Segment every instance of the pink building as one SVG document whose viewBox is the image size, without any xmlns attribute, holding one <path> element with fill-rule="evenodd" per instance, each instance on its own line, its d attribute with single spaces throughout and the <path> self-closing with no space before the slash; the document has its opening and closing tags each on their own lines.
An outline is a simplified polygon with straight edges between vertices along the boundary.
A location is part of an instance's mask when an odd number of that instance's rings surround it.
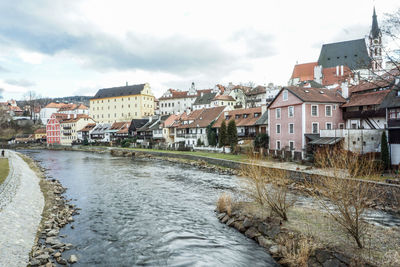
<svg viewBox="0 0 400 267">
<path fill-rule="evenodd" d="M 301 152 L 303 157 L 306 150 L 307 140 L 310 136 L 319 137 L 319 130 L 344 128 L 344 122 L 342 116 L 342 110 L 338 107 L 347 101 L 335 90 L 313 88 L 291 87 L 283 87 L 281 90 L 270 104 L 268 108 L 268 122 L 269 144 L 270 149 L 277 150 L 288 150 L 297 152 Z"/>
</svg>

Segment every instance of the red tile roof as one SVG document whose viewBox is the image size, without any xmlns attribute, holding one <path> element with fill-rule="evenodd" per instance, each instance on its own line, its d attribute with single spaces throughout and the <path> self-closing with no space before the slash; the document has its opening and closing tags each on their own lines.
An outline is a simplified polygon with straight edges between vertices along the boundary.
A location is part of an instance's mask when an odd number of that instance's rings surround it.
<svg viewBox="0 0 400 267">
<path fill-rule="evenodd" d="M 188 115 L 194 120 L 192 123 L 188 124 L 182 124 L 177 128 L 194 128 L 198 127 L 199 128 L 203 128 L 207 127 L 210 123 L 218 118 L 221 113 L 225 108 L 225 106 L 219 106 L 221 107 L 217 107 L 197 110 Z"/>
<path fill-rule="evenodd" d="M 257 107 L 255 108 L 239 109 L 226 112 L 219 117 L 217 121 L 214 123 L 213 127 L 217 128 L 221 128 L 222 121 L 226 120 L 226 116 L 224 115 L 227 113 L 229 117 L 227 121 L 231 120 L 235 120 L 236 126 L 251 126 L 255 125 L 256 121 L 261 117 L 262 108 L 261 107 Z M 260 114 L 256 117 L 255 118 L 255 113 Z M 247 113 L 247 117 L 245 119 L 245 117 Z"/>
<path fill-rule="evenodd" d="M 314 80 L 314 67 L 318 65 L 318 62 L 310 62 L 312 63 L 296 64 L 294 67 L 291 79 L 298 78 L 299 78 L 300 81 L 303 81 Z"/>
<path fill-rule="evenodd" d="M 358 84 L 359 85 L 352 86 L 349 88 L 349 92 L 353 93 L 358 92 L 371 90 L 379 88 L 383 88 L 388 87 L 391 85 L 391 81 L 381 80 L 377 81 L 369 82 L 363 81 Z"/>
<path fill-rule="evenodd" d="M 231 101 L 235 101 L 235 100 L 232 96 L 226 95 L 218 95 L 212 100 L 220 100 Z"/>
<path fill-rule="evenodd" d="M 160 97 L 159 100 L 171 99 L 180 98 L 195 98 L 203 93 L 211 93 L 212 90 L 211 89 L 197 90 L 197 94 L 195 95 L 188 95 L 188 91 L 180 91 L 172 89 L 169 89 L 169 90 L 172 95 L 171 97 Z"/>
<path fill-rule="evenodd" d="M 383 91 L 378 91 L 359 94 L 355 94 L 351 95 L 350 100 L 345 104 L 341 106 L 343 107 L 362 106 L 373 105 L 377 105 L 381 104 L 384 99 L 390 91 L 391 90 L 381 90 Z"/>
<path fill-rule="evenodd" d="M 290 87 L 284 87 L 281 91 L 285 89 L 286 89 L 296 96 L 301 100 L 304 102 L 310 102 L 341 103 L 345 103 L 346 101 L 340 94 L 337 90 L 333 90 L 317 88 L 305 88 L 293 86 L 288 86 Z"/>
</svg>

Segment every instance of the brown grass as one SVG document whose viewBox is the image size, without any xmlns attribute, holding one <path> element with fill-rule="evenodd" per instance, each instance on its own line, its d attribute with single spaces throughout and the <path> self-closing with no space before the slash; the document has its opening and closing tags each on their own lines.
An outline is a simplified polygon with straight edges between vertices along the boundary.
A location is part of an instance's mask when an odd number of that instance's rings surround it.
<svg viewBox="0 0 400 267">
<path fill-rule="evenodd" d="M 2 184 L 7 177 L 9 173 L 9 163 L 7 158 L 0 158 L 0 184 Z"/>
<path fill-rule="evenodd" d="M 217 209 L 219 212 L 223 212 L 229 215 L 231 215 L 232 210 L 233 206 L 232 203 L 232 199 L 230 195 L 226 193 L 223 193 L 219 198 L 217 202 Z"/>
<path fill-rule="evenodd" d="M 286 235 L 285 239 L 281 238 L 278 243 L 282 246 L 281 251 L 283 259 L 279 263 L 288 265 L 294 267 L 308 267 L 308 261 L 310 257 L 313 253 L 317 246 L 313 239 L 310 237 L 305 237 L 301 236 L 289 238 Z"/>
<path fill-rule="evenodd" d="M 289 191 L 287 186 L 292 182 L 288 177 L 287 171 L 283 169 L 271 168 L 267 168 L 256 165 L 255 162 L 258 159 L 253 159 L 247 164 L 242 165 L 241 173 L 244 178 L 244 183 L 245 193 L 253 200 L 263 206 L 268 208 L 275 214 L 285 221 L 287 220 L 287 211 L 294 205 L 294 198 L 290 199 L 288 195 Z"/>
</svg>

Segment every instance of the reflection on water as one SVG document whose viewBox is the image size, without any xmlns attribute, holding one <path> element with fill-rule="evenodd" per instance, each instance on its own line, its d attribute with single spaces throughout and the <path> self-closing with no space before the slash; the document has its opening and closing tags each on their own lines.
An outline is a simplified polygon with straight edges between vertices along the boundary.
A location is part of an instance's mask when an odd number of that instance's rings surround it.
<svg viewBox="0 0 400 267">
<path fill-rule="evenodd" d="M 63 241 L 78 246 L 64 255 L 77 254 L 80 259 L 76 266 L 135 266 L 139 265 L 156 266 L 276 266 L 268 253 L 253 241 L 245 237 L 234 229 L 228 227 L 217 220 L 214 213 L 215 203 L 220 193 L 226 190 L 235 191 L 238 187 L 236 178 L 231 176 L 202 171 L 189 166 L 169 163 L 162 161 L 135 160 L 81 152 L 53 151 L 42 151 L 38 153 L 31 153 L 31 156 L 40 161 L 43 167 L 48 168 L 48 175 L 60 180 L 63 185 L 68 188 L 67 197 L 74 199 L 73 203 L 82 209 L 79 216 L 75 216 L 74 231 L 68 226 L 59 233 L 68 235 Z"/>
</svg>

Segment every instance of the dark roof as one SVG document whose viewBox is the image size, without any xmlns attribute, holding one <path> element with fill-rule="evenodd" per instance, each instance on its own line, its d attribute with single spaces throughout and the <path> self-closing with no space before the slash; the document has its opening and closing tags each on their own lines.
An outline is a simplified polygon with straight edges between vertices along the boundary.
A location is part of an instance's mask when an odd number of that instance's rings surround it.
<svg viewBox="0 0 400 267">
<path fill-rule="evenodd" d="M 141 93 L 141 92 L 144 88 L 145 84 L 140 84 L 136 85 L 126 86 L 101 89 L 100 89 L 92 99 L 97 99 L 113 97 L 124 96 L 133 95 L 137 95 Z"/>
<path fill-rule="evenodd" d="M 266 110 L 263 115 L 256 121 L 255 125 L 264 125 L 268 124 L 268 113 Z"/>
<path fill-rule="evenodd" d="M 364 69 L 369 67 L 371 60 L 368 54 L 366 44 L 364 39 L 356 39 L 358 40 L 353 40 L 334 43 L 326 44 L 323 45 L 321 51 L 318 61 L 318 64 L 323 66 L 323 68 L 329 68 L 338 66 L 342 65 L 350 67 L 352 69 Z"/>
<path fill-rule="evenodd" d="M 374 7 L 372 19 L 372 25 L 370 35 L 373 39 L 378 38 L 380 36 L 381 32 L 378 25 L 377 18 L 375 10 L 375 7 Z"/>
<path fill-rule="evenodd" d="M 199 95 L 194 102 L 193 105 L 203 105 L 210 104 L 216 95 L 218 93 L 209 92 L 211 93 L 204 93 Z"/>
<path fill-rule="evenodd" d="M 144 126 L 149 120 L 147 119 L 132 119 L 131 124 L 129 130 L 131 131 L 135 131 L 140 128 Z"/>
<path fill-rule="evenodd" d="M 380 106 L 380 108 L 391 108 L 400 107 L 400 97 L 399 97 L 397 92 L 400 90 L 400 86 L 399 88 L 396 88 L 390 91 L 383 100 Z"/>
</svg>

